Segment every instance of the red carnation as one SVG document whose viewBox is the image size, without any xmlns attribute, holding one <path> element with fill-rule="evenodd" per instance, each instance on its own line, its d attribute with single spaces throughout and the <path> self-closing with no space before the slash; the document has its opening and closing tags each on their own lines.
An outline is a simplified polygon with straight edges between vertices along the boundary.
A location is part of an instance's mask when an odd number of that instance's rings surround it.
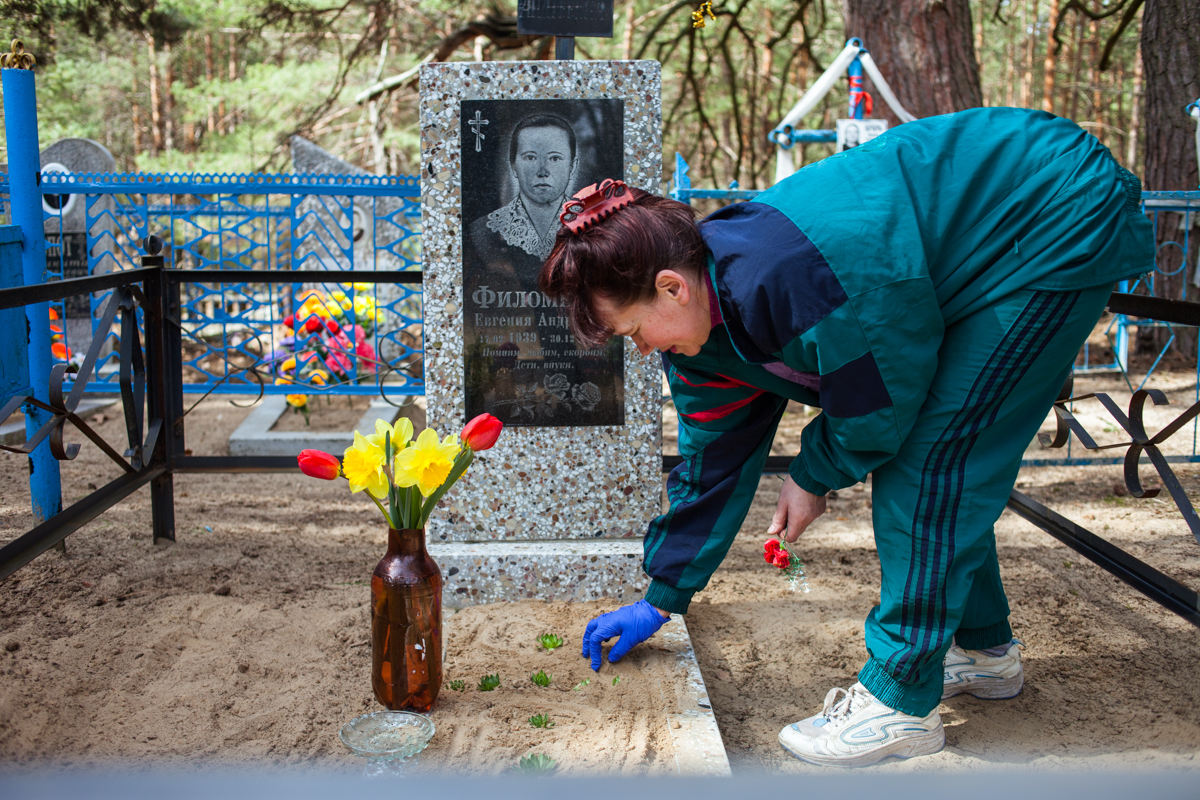
<svg viewBox="0 0 1200 800">
<path fill-rule="evenodd" d="M 780 541 L 773 538 L 766 541 L 764 548 L 764 554 L 765 560 L 769 563 L 774 564 L 776 555 L 780 552 Z"/>
<path fill-rule="evenodd" d="M 781 550 L 776 553 L 774 561 L 772 563 L 777 567 L 781 569 L 787 569 L 790 565 L 790 555 L 786 552 Z"/>
<path fill-rule="evenodd" d="M 286 328 L 291 329 L 294 327 L 294 315 L 288 315 L 283 319 L 283 323 Z"/>
<path fill-rule="evenodd" d="M 304 322 L 304 329 L 309 333 L 316 333 L 321 327 L 321 322 L 319 318 L 315 316 L 311 316 Z"/>
</svg>

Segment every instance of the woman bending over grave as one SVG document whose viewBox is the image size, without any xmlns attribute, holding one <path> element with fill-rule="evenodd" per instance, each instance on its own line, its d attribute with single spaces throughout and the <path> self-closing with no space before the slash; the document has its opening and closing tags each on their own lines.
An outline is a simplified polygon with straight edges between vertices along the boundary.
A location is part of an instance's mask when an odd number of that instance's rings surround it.
<svg viewBox="0 0 1200 800">
<path fill-rule="evenodd" d="M 880 601 L 864 622 L 868 659 L 850 690 L 831 690 L 820 713 L 783 728 L 778 739 L 791 754 L 813 763 L 853 765 L 937 752 L 945 743 L 938 702 L 961 692 L 992 700 L 1016 696 L 1024 685 L 1021 659 L 1001 581 L 993 528 L 1015 483 L 1023 452 L 1043 421 L 1117 281 L 1146 272 L 1153 262 L 1152 228 L 1140 212 L 1140 184 L 1098 141 L 1071 122 L 1044 113 L 1010 109 L 979 109 L 908 123 L 851 150 L 806 167 L 750 202 L 727 206 L 696 225 L 691 207 L 632 189 L 567 201 L 554 250 L 540 272 L 541 289 L 567 308 L 578 339 L 591 342 L 627 335 L 644 355 L 660 350 L 679 418 L 679 450 L 685 461 L 668 478 L 669 511 L 648 523 L 643 567 L 652 579 L 644 600 L 592 620 L 583 639 L 583 654 L 599 670 L 602 642 L 620 636 L 608 657 L 614 662 L 658 630 L 671 612 L 683 614 L 725 556 L 750 507 L 778 423 L 789 399 L 823 409 L 804 430 L 767 533 L 793 542 L 826 508 L 825 494 L 872 478 L 873 525 L 882 574 Z"/>
</svg>

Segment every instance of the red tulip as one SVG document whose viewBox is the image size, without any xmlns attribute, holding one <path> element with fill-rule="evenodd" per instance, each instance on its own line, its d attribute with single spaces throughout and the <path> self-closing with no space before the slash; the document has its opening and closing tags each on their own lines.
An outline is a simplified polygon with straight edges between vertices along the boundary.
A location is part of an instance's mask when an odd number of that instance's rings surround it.
<svg viewBox="0 0 1200 800">
<path fill-rule="evenodd" d="M 493 415 L 485 413 L 474 418 L 463 428 L 460 438 L 472 451 L 479 451 L 489 449 L 494 445 L 502 430 L 504 424 Z"/>
<path fill-rule="evenodd" d="M 335 334 L 339 333 L 340 328 L 337 322 L 331 319 L 330 319 L 325 322 L 326 327 L 331 333 Z"/>
<path fill-rule="evenodd" d="M 294 325 L 294 315 L 288 315 L 283 319 L 283 323 L 285 327 L 289 329 L 293 329 Z"/>
<path fill-rule="evenodd" d="M 316 333 L 321 327 L 321 320 L 316 316 L 311 316 L 304 322 L 304 329 L 309 333 Z"/>
<path fill-rule="evenodd" d="M 340 463 L 335 456 L 315 449 L 305 449 L 298 455 L 298 463 L 301 470 L 305 475 L 324 480 L 335 480 L 340 474 Z"/>
</svg>

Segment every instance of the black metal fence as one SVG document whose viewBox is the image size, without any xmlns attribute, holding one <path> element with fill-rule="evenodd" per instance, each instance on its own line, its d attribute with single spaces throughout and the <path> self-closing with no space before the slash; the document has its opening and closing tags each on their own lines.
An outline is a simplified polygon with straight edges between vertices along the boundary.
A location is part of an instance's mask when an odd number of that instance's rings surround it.
<svg viewBox="0 0 1200 800">
<path fill-rule="evenodd" d="M 284 456 L 197 456 L 187 455 L 181 345 L 181 288 L 185 283 L 224 284 L 243 279 L 227 270 L 185 270 L 164 268 L 162 256 L 145 256 L 141 268 L 103 275 L 0 290 L 0 310 L 111 290 L 99 330 L 120 324 L 119 386 L 124 408 L 127 447 L 121 453 L 74 413 L 95 370 L 104 337 L 97 336 L 66 393 L 67 365 L 60 364 L 51 372 L 48 404 L 27 396 L 12 397 L 0 411 L 2 420 L 25 404 L 34 404 L 53 416 L 21 446 L 1 446 L 6 451 L 27 454 L 46 440 L 56 460 L 72 460 L 81 446 L 64 442 L 64 428 L 69 422 L 123 469 L 122 475 L 0 548 L 0 581 L 142 487 L 150 485 L 154 541 L 175 539 L 174 474 L 280 472 L 298 470 L 296 459 Z M 1055 406 L 1059 426 L 1054 436 L 1043 435 L 1043 446 L 1062 447 L 1072 434 L 1088 449 L 1125 448 L 1125 482 L 1131 496 L 1149 498 L 1159 491 L 1142 487 L 1139 465 L 1152 464 L 1200 546 L 1200 519 L 1159 446 L 1200 414 L 1198 402 L 1153 436 L 1146 431 L 1141 414 L 1147 399 L 1158 406 L 1168 401 L 1157 389 L 1135 392 L 1127 414 L 1104 393 L 1072 397 L 1069 381 Z M 1010 509 L 1168 609 L 1200 627 L 1200 593 L 1014 489 L 1008 504 Z M 1114 293 L 1108 306 L 1112 312 L 1187 326 L 1200 326 L 1200 303 Z M 1101 448 L 1067 408 L 1073 402 L 1093 397 L 1102 403 L 1131 440 Z M 418 284 L 423 279 L 420 272 L 351 271 L 339 273 L 340 280 L 370 283 Z M 296 272 L 256 272 L 253 280 L 266 283 L 299 283 L 311 276 Z M 786 473 L 790 457 L 769 457 L 764 472 Z M 663 456 L 664 472 L 680 463 L 679 456 Z M 137 322 L 139 310 L 146 341 L 142 343 Z"/>
</svg>

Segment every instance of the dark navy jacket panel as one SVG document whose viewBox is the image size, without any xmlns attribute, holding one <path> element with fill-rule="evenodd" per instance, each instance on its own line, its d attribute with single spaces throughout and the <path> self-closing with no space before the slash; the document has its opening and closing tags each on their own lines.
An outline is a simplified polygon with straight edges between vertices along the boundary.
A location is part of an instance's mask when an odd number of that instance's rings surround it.
<svg viewBox="0 0 1200 800">
<path fill-rule="evenodd" d="M 847 294 L 822 254 L 800 229 L 782 212 L 775 207 L 760 203 L 748 202 L 726 206 L 700 223 L 700 232 L 713 255 L 719 299 L 730 332 L 743 356 L 756 361 L 778 360 L 767 355 L 780 353 L 785 345 L 815 325 L 848 300 Z M 763 357 L 742 351 L 738 329 L 743 329 Z"/>
</svg>

